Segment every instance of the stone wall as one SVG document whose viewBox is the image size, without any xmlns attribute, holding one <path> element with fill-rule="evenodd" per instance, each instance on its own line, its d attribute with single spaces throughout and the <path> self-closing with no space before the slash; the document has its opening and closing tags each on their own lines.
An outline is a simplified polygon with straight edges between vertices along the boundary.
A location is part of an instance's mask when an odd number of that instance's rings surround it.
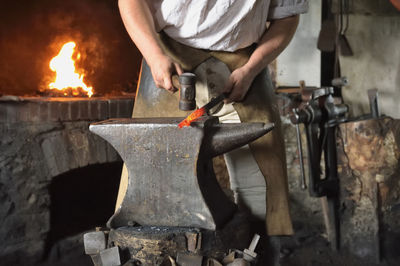
<svg viewBox="0 0 400 266">
<path fill-rule="evenodd" d="M 121 160 L 115 150 L 105 141 L 88 131 L 89 124 L 113 116 L 130 117 L 133 103 L 133 99 L 129 99 L 114 101 L 97 100 L 68 101 L 62 102 L 41 100 L 29 101 L 21 99 L 17 100 L 5 100 L 0 103 L 1 114 L 0 125 L 0 219 L 1 223 L 0 232 L 0 259 L 4 265 L 25 265 L 26 261 L 30 261 L 30 266 L 42 259 L 46 251 L 46 241 L 51 230 L 51 218 L 50 207 L 52 203 L 49 192 L 49 187 L 55 177 L 72 170 L 83 168 L 87 166 L 116 162 Z"/>
</svg>

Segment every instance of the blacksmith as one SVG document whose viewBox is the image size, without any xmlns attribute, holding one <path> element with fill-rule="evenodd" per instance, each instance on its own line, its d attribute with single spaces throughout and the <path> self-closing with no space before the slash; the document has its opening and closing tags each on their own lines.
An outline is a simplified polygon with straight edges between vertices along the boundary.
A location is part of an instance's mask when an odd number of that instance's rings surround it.
<svg viewBox="0 0 400 266">
<path fill-rule="evenodd" d="M 133 113 L 133 117 L 183 117 L 187 115 L 178 110 L 178 96 L 171 80 L 172 74 L 180 74 L 186 71 L 194 72 L 197 76 L 197 105 L 202 106 L 213 97 L 223 92 L 228 92 L 229 96 L 224 103 L 214 109 L 212 114 L 220 117 L 221 123 L 244 122 L 274 122 L 276 126 L 273 132 L 246 146 L 224 155 L 230 177 L 231 187 L 234 192 L 236 201 L 241 207 L 249 210 L 255 218 L 266 220 L 267 231 L 268 235 L 291 235 L 293 231 L 289 213 L 287 179 L 284 144 L 280 126 L 280 120 L 270 77 L 266 68 L 287 46 L 295 33 L 300 15 L 308 10 L 308 0 L 143 0 L 119 0 L 120 12 L 127 31 L 144 58 L 140 76 L 140 81 Z M 117 207 L 121 202 L 127 181 L 126 174 L 123 174 Z"/>
</svg>

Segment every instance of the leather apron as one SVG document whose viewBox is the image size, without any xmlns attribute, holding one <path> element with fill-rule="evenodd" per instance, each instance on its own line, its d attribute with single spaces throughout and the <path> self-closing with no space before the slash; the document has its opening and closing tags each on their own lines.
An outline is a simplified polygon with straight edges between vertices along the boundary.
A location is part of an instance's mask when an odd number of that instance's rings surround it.
<svg viewBox="0 0 400 266">
<path fill-rule="evenodd" d="M 294 233 L 289 212 L 287 175 L 285 150 L 280 118 L 271 80 L 268 71 L 264 69 L 254 80 L 244 100 L 233 105 L 242 122 L 275 122 L 275 129 L 271 132 L 249 144 L 252 153 L 266 181 L 267 187 L 267 215 L 266 219 L 268 235 L 290 235 Z M 132 117 L 186 117 L 190 113 L 178 110 L 179 93 L 172 94 L 155 86 L 149 67 L 143 59 L 137 93 Z M 231 71 L 245 64 L 255 47 L 250 47 L 233 52 L 219 52 L 202 50 L 188 47 L 173 40 L 161 33 L 159 38 L 165 52 L 181 65 L 185 71 L 191 71 L 197 66 L 210 57 L 214 57 L 225 63 Z M 118 194 L 117 207 L 122 200 L 123 196 Z M 121 177 L 120 194 L 124 185 Z M 125 170 L 122 176 L 127 175 Z"/>
</svg>

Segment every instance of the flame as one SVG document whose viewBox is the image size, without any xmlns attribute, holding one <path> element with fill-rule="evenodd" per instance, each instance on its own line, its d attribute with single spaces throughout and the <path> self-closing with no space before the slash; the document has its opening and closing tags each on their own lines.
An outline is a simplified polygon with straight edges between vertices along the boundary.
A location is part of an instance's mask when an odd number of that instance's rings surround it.
<svg viewBox="0 0 400 266">
<path fill-rule="evenodd" d="M 55 81 L 49 84 L 49 89 L 56 89 L 61 91 L 67 89 L 72 89 L 72 93 L 75 97 L 80 93 L 79 89 L 83 89 L 90 98 L 93 94 L 93 88 L 86 85 L 83 81 L 84 75 L 76 72 L 74 59 L 72 58 L 75 51 L 76 43 L 72 41 L 64 44 L 60 51 L 58 55 L 53 58 L 50 62 L 49 66 L 52 71 L 56 72 L 56 77 Z M 78 60 L 80 57 L 80 53 L 78 53 L 77 58 Z M 64 95 L 68 94 L 65 91 Z"/>
<path fill-rule="evenodd" d="M 179 129 L 180 128 L 190 126 L 191 123 L 198 120 L 205 112 L 205 107 L 201 107 L 203 108 L 198 109 L 189 115 L 188 117 L 178 124 Z"/>
</svg>

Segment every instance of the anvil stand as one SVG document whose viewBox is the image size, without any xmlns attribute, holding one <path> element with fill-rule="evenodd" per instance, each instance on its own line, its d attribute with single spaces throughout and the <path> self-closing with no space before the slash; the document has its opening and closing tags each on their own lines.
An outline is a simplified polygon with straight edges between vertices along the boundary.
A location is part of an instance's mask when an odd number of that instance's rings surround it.
<svg viewBox="0 0 400 266">
<path fill-rule="evenodd" d="M 165 263 L 169 259 L 176 259 L 179 265 L 202 265 L 203 257 L 214 258 L 221 261 L 230 249 L 244 250 L 250 242 L 250 230 L 246 215 L 237 211 L 236 205 L 227 198 L 217 182 L 212 165 L 212 158 L 251 142 L 273 129 L 274 124 L 254 123 L 219 124 L 217 117 L 204 117 L 190 126 L 180 129 L 177 125 L 183 118 L 154 118 L 114 119 L 92 124 L 90 130 L 108 141 L 119 153 L 127 166 L 129 177 L 127 192 L 120 207 L 107 223 L 109 230 L 89 233 L 84 236 L 85 252 L 91 256 L 95 265 L 121 265 L 126 259 L 120 254 L 125 254 L 129 260 L 142 265 L 174 265 Z"/>
</svg>

